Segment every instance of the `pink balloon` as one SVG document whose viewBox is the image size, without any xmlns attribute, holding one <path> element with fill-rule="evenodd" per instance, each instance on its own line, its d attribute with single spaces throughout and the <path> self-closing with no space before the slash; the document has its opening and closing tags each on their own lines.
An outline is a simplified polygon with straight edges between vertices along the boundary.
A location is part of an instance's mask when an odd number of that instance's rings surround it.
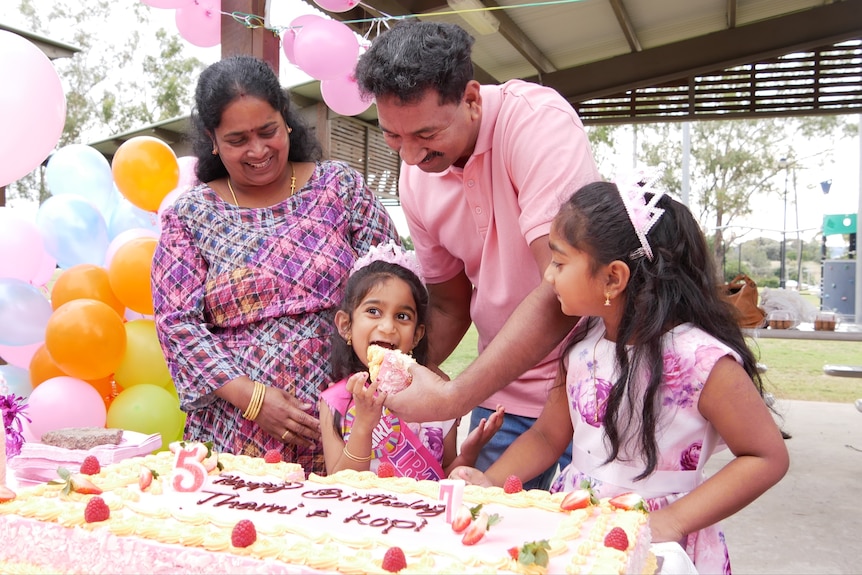
<svg viewBox="0 0 862 575">
<path fill-rule="evenodd" d="M 313 0 L 316 4 L 325 10 L 332 12 L 344 12 L 354 7 L 359 4 L 359 0 Z"/>
<path fill-rule="evenodd" d="M 39 348 L 45 342 L 43 341 L 32 344 L 17 346 L 0 345 L 0 355 L 8 364 L 25 369 L 29 371 L 30 367 L 30 362 L 33 356 Z"/>
<path fill-rule="evenodd" d="M 180 195 L 185 192 L 189 188 L 182 188 L 182 189 L 178 187 L 165 196 L 160 205 L 157 211 L 157 215 L 161 216 L 164 211 L 168 208 L 172 206 Z"/>
<path fill-rule="evenodd" d="M 187 6 L 194 2 L 194 0 L 141 0 L 142 3 L 151 7 L 166 9 L 175 9 Z"/>
<path fill-rule="evenodd" d="M 177 187 L 179 189 L 184 189 L 192 187 L 199 183 L 196 176 L 195 171 L 197 164 L 197 158 L 193 156 L 182 156 L 177 158 L 177 162 L 179 166 L 180 174 L 179 181 Z"/>
<path fill-rule="evenodd" d="M 210 47 L 218 45 L 221 40 L 221 0 L 195 0 L 188 5 L 177 9 L 175 20 L 180 35 L 191 44 L 201 47 Z"/>
<path fill-rule="evenodd" d="M 304 72 L 317 79 L 322 80 L 338 78 L 352 72 L 356 65 L 359 52 L 359 43 L 353 31 L 344 23 L 332 20 L 320 19 L 305 24 L 297 35 L 294 45 L 294 52 L 296 63 Z"/>
<path fill-rule="evenodd" d="M 0 30 L 0 80 L 6 87 L 0 91 L 0 176 L 0 187 L 17 180 L 37 168 L 59 141 L 64 125 L 66 114 L 66 103 L 59 76 L 48 58 L 37 46 L 20 36 L 11 32 Z"/>
<path fill-rule="evenodd" d="M 370 96 L 367 100 L 361 96 L 358 84 L 356 80 L 351 74 L 344 77 L 322 81 L 320 86 L 322 95 L 325 102 L 332 110 L 339 114 L 347 116 L 357 115 L 367 110 L 371 106 L 372 100 Z"/>
<path fill-rule="evenodd" d="M 296 65 L 295 52 L 295 40 L 301 32 L 304 27 L 312 22 L 325 19 L 321 17 L 313 14 L 306 14 L 298 17 L 291 21 L 290 26 L 282 35 L 282 49 L 286 57 L 292 64 Z"/>
<path fill-rule="evenodd" d="M 52 279 L 57 271 L 57 260 L 47 252 L 43 246 L 42 252 L 39 258 L 39 262 L 36 272 L 30 280 L 31 285 L 38 287 L 43 287 Z"/>
<path fill-rule="evenodd" d="M 35 437 L 41 437 L 45 432 L 68 427 L 105 427 L 107 413 L 105 405 L 98 391 L 86 381 L 68 376 L 60 376 L 46 380 L 33 389 L 28 401 L 28 415 L 31 420 L 30 430 Z"/>
<path fill-rule="evenodd" d="M 44 251 L 41 235 L 36 225 L 12 209 L 0 207 L 0 278 L 7 277 L 29 282 L 38 271 L 40 260 L 40 251 Z"/>
</svg>

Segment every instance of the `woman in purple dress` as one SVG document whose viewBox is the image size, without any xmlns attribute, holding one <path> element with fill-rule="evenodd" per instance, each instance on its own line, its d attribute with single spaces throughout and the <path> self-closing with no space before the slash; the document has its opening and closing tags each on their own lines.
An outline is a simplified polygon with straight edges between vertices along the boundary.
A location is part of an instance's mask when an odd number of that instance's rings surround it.
<svg viewBox="0 0 862 575">
<path fill-rule="evenodd" d="M 285 460 L 301 464 L 308 472 L 325 473 L 317 412 L 318 394 L 332 379 L 328 360 L 334 313 L 343 295 L 343 287 L 354 261 L 372 246 L 399 237 L 385 210 L 368 189 L 361 175 L 343 163 L 321 160 L 321 148 L 293 108 L 275 73 L 261 60 L 240 55 L 217 62 L 201 73 L 196 90 L 191 135 L 200 185 L 183 194 L 162 216 L 162 232 L 153 262 L 152 284 L 157 332 L 186 417 L 185 440 L 212 441 L 218 451 L 261 457 L 269 449 L 280 449 Z"/>
</svg>

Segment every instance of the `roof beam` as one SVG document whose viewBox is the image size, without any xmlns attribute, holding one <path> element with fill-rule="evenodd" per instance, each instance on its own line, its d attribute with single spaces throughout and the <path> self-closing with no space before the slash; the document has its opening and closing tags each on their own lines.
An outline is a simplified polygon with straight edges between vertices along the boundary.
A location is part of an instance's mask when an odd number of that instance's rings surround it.
<svg viewBox="0 0 862 575">
<path fill-rule="evenodd" d="M 617 20 L 629 46 L 632 52 L 642 52 L 642 47 L 636 34 L 630 18 L 621 0 L 609 0 Z"/>
<path fill-rule="evenodd" d="M 862 37 L 862 0 L 846 0 L 799 12 L 646 50 L 607 59 L 537 77 L 525 78 L 555 88 L 572 103 L 608 96 L 632 89 L 660 84 L 724 68 Z"/>
<path fill-rule="evenodd" d="M 506 14 L 505 10 L 495 10 L 491 13 L 500 21 L 499 34 L 504 38 L 539 72 L 543 74 L 554 72 L 558 69 L 510 17 Z M 492 8 L 497 8 L 501 6 L 494 0 L 484 0 L 485 5 Z"/>
<path fill-rule="evenodd" d="M 326 13 L 332 18 L 341 21 L 353 21 L 379 17 L 385 21 L 387 16 L 412 16 L 417 17 L 422 15 L 423 6 L 419 6 L 421 0 L 400 2 L 399 0 L 375 0 L 373 6 L 362 3 L 348 11 L 337 13 Z M 474 79 L 483 84 L 498 84 L 499 80 L 474 62 Z M 373 25 L 366 22 L 347 24 L 362 36 Z M 303 0 L 317 9 L 321 9 L 313 0 Z M 432 0 L 435 6 L 440 3 L 436 0 Z M 390 25 L 397 24 L 397 22 L 390 22 Z"/>
<path fill-rule="evenodd" d="M 726 20 L 727 28 L 732 29 L 737 26 L 737 0 L 727 0 L 726 16 Z"/>
</svg>

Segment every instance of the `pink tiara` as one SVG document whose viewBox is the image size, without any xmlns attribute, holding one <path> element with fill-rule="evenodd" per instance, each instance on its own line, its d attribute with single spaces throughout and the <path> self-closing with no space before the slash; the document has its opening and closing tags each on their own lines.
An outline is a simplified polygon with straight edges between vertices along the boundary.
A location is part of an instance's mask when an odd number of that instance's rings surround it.
<svg viewBox="0 0 862 575">
<path fill-rule="evenodd" d="M 403 267 L 416 275 L 424 285 L 425 282 L 421 267 L 414 251 L 406 251 L 391 240 L 387 243 L 371 247 L 366 254 L 357 259 L 352 268 L 351 275 L 361 269 L 376 261 L 382 261 Z"/>
<path fill-rule="evenodd" d="M 660 177 L 657 170 L 651 169 L 639 171 L 633 174 L 621 177 L 615 182 L 617 186 L 626 210 L 642 247 L 629 254 L 634 259 L 645 256 L 652 262 L 654 256 L 646 235 L 658 221 L 665 210 L 656 206 L 658 202 L 665 193 L 654 186 Z M 646 193 L 651 193 L 652 197 L 647 202 Z"/>
</svg>

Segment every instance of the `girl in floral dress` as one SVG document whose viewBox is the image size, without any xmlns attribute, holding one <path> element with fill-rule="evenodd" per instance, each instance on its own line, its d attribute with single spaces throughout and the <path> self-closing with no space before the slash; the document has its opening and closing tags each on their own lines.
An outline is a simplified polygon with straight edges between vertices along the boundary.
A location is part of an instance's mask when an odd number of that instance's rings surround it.
<svg viewBox="0 0 862 575">
<path fill-rule="evenodd" d="M 679 541 L 701 573 L 730 573 L 730 561 L 719 521 L 748 505 L 783 477 L 789 462 L 782 435 L 764 401 L 755 359 L 745 342 L 731 309 L 718 295 L 716 269 L 703 234 L 686 206 L 638 181 L 626 186 L 600 182 L 585 186 L 564 203 L 550 230 L 550 245 L 553 258 L 545 273 L 567 315 L 581 317 L 564 350 L 558 384 L 551 390 L 542 415 L 483 475 L 472 469 L 455 469 L 452 475 L 481 485 L 501 485 L 511 473 L 525 480 L 544 469 L 573 441 L 573 461 L 556 479 L 551 491 L 572 491 L 588 480 L 597 497 L 610 497 L 634 491 L 647 501 L 653 542 Z M 714 475 L 706 478 L 702 470 L 713 451 L 726 446 L 736 457 Z"/>
<path fill-rule="evenodd" d="M 455 420 L 418 423 L 404 421 L 382 406 L 388 394 L 377 392 L 378 382 L 368 383 L 367 348 L 373 344 L 410 354 L 422 365 L 427 360 L 428 342 L 424 336 L 428 313 L 429 299 L 415 255 L 391 243 L 371 248 L 368 253 L 357 261 L 346 287 L 344 300 L 334 319 L 338 332 L 333 338 L 332 366 L 334 375 L 343 378 L 322 393 L 319 407 L 325 460 L 328 474 L 348 468 L 360 471 L 377 469 L 382 460 L 391 463 L 395 475 L 427 480 L 438 480 L 445 477 L 448 470 L 458 465 L 474 465 L 479 449 L 502 425 L 503 409 L 499 408 L 466 438 L 459 457 L 456 445 L 457 427 Z"/>
</svg>

